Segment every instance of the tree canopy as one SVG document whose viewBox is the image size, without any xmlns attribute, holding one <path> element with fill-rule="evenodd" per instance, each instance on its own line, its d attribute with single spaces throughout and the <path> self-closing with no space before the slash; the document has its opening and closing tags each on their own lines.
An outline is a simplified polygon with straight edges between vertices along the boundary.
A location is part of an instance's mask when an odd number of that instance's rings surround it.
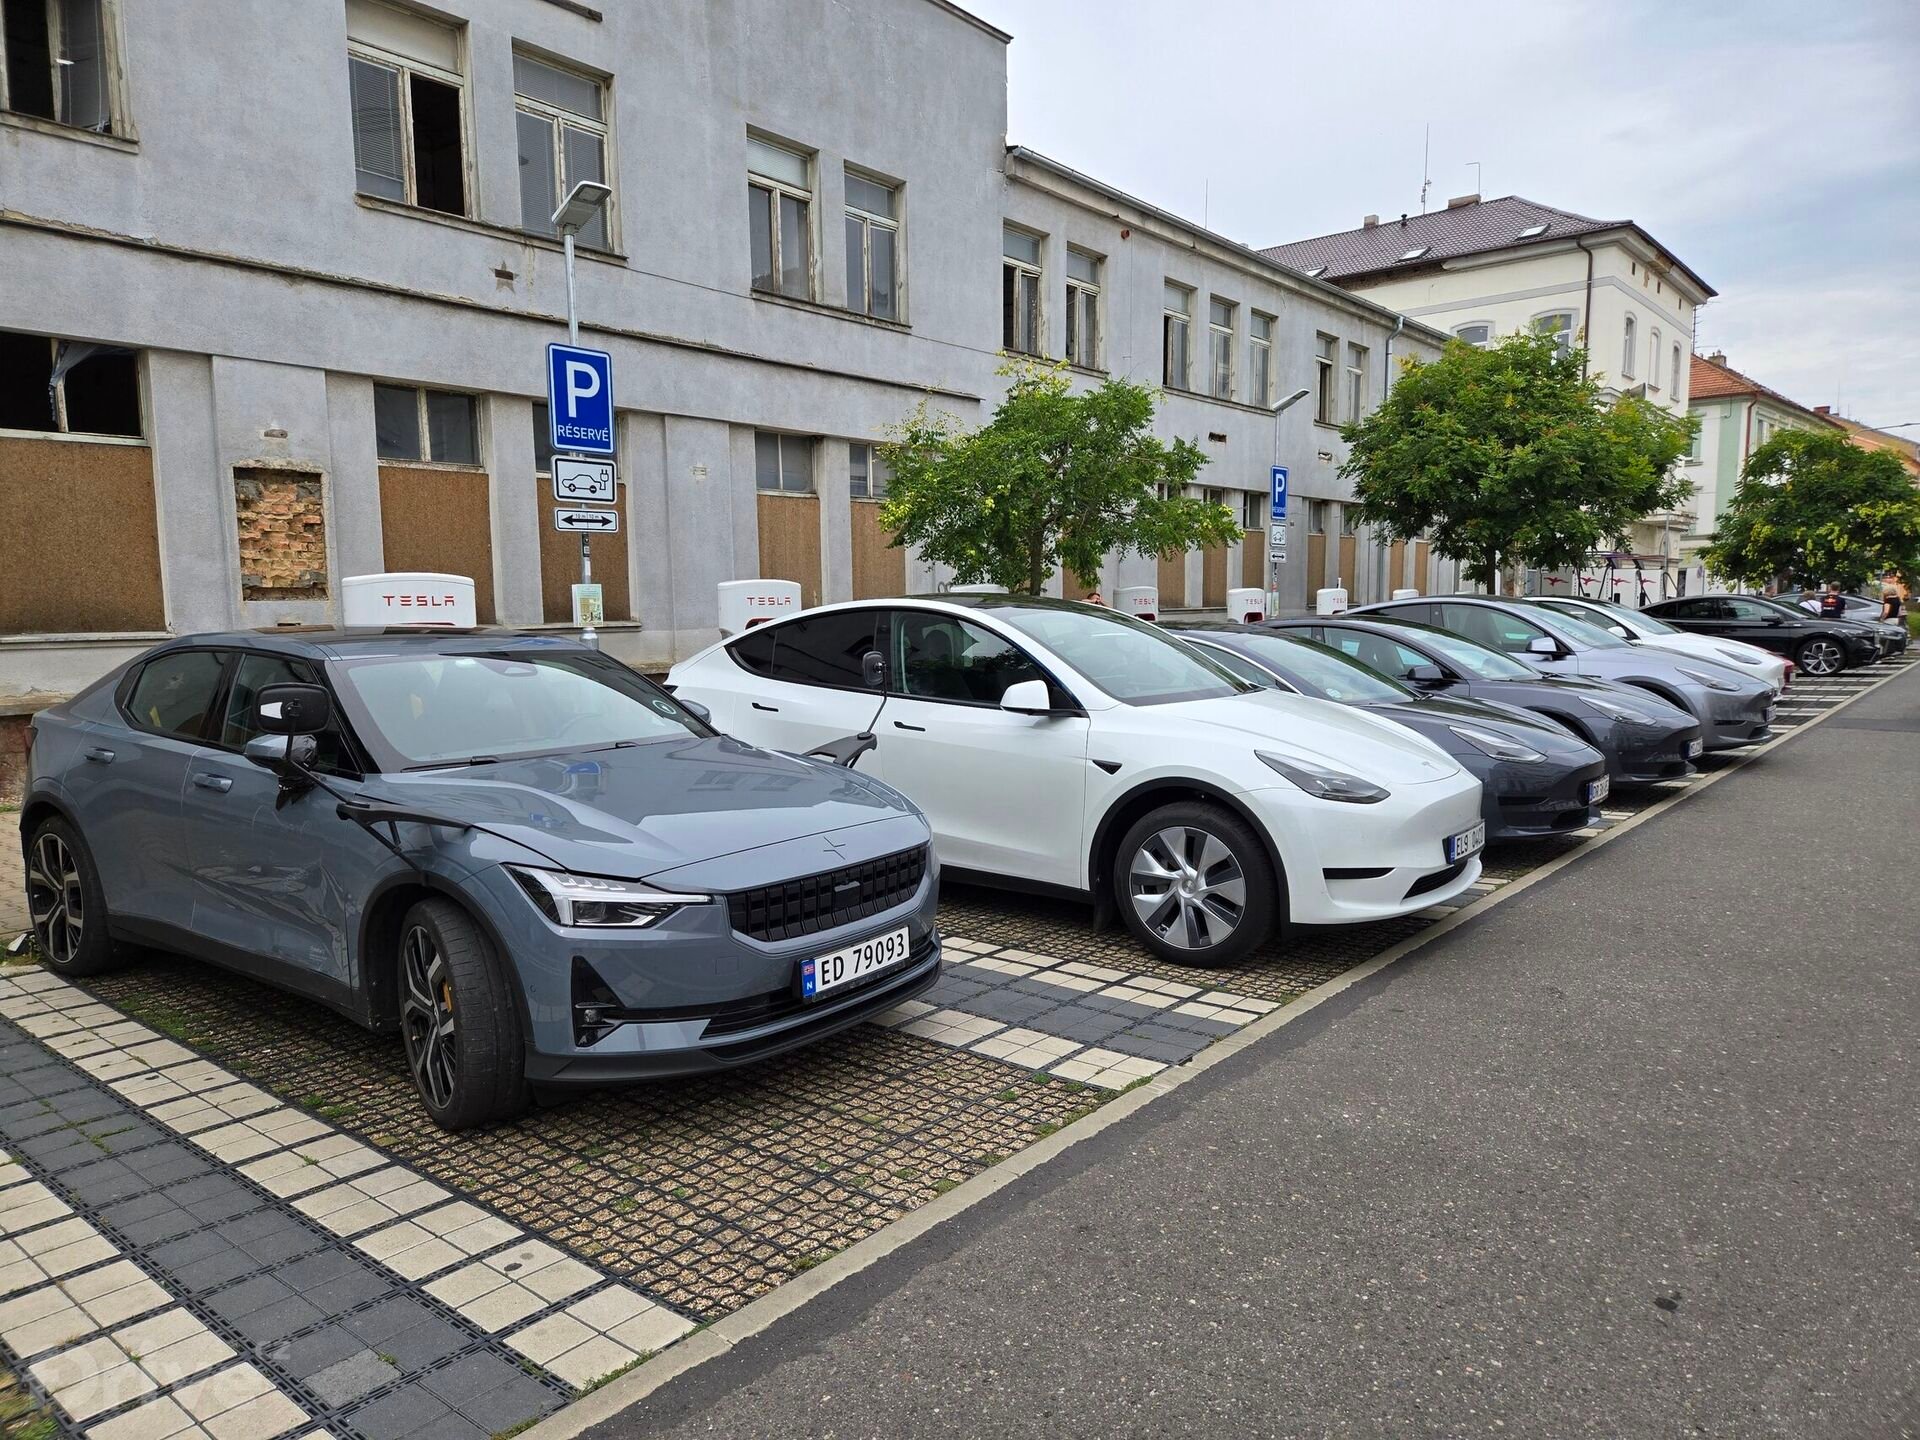
<svg viewBox="0 0 1920 1440">
<path fill-rule="evenodd" d="M 1887 451 L 1861 449 L 1840 431 L 1790 429 L 1779 432 L 1752 452 L 1743 468 L 1739 485 L 1717 525 L 1716 538 L 1702 556 L 1711 570 L 1730 579 L 1758 587 L 1782 576 L 1807 587 L 1830 581 L 1853 590 L 1886 573 L 1920 574 L 1920 495 L 1896 457 Z"/>
<path fill-rule="evenodd" d="M 1439 553 L 1463 562 L 1468 575 L 1493 591 L 1499 566 L 1575 567 L 1596 550 L 1613 547 L 1635 521 L 1682 501 L 1691 487 L 1674 469 L 1690 444 L 1693 423 L 1633 395 L 1606 400 L 1597 380 L 1584 374 L 1585 351 L 1559 348 L 1550 337 L 1520 332 L 1485 350 L 1455 341 L 1430 363 L 1410 358 L 1380 407 L 1343 431 L 1352 448 L 1341 473 L 1353 479 L 1359 522 L 1405 540 L 1424 533 Z"/>
<path fill-rule="evenodd" d="M 1019 361 L 1003 371 L 1012 381 L 991 422 L 973 432 L 922 404 L 881 450 L 893 473 L 880 519 L 896 533 L 894 544 L 917 546 L 926 560 L 952 568 L 957 583 L 989 582 L 1035 595 L 1062 566 L 1091 586 L 1108 552 L 1162 555 L 1229 542 L 1240 534 L 1234 516 L 1225 508 L 1184 494 L 1208 459 L 1190 440 L 1162 441 L 1151 433 L 1157 392 L 1115 377 L 1076 393 L 1064 367 Z"/>
</svg>

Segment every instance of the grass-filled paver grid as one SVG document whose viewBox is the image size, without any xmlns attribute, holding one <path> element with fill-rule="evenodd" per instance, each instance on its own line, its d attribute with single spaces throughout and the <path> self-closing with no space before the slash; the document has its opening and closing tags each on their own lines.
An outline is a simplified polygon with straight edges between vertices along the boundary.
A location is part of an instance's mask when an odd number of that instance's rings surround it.
<svg viewBox="0 0 1920 1440">
<path fill-rule="evenodd" d="M 450 1137 L 428 1121 L 413 1092 L 396 1038 L 370 1035 L 321 1007 L 190 960 L 144 952 L 136 964 L 87 982 L 93 993 L 260 1085 L 383 1148 L 393 1156 L 697 1319 L 715 1320 L 1097 1106 L 1103 1093 L 907 1035 L 864 1026 L 800 1052 L 735 1071 L 566 1097 L 509 1125 Z"/>
</svg>

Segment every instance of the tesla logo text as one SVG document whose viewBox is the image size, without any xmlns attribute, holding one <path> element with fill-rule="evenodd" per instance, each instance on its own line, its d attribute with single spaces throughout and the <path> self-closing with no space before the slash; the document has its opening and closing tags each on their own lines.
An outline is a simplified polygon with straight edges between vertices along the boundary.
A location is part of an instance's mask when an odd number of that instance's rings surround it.
<svg viewBox="0 0 1920 1440">
<path fill-rule="evenodd" d="M 383 603 L 389 606 L 437 608 L 456 605 L 456 597 L 450 594 L 444 595 L 396 595 L 388 594 L 381 597 Z"/>
</svg>

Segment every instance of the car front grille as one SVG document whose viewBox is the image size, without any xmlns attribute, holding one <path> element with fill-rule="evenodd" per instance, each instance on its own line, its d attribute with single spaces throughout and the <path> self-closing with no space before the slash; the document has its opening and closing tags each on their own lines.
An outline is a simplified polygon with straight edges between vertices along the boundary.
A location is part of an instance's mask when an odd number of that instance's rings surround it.
<svg viewBox="0 0 1920 1440">
<path fill-rule="evenodd" d="M 760 941 L 782 941 L 849 924 L 904 902 L 917 891 L 927 871 L 928 850 L 925 845 L 858 864 L 728 895 L 732 928 L 739 934 Z"/>
</svg>

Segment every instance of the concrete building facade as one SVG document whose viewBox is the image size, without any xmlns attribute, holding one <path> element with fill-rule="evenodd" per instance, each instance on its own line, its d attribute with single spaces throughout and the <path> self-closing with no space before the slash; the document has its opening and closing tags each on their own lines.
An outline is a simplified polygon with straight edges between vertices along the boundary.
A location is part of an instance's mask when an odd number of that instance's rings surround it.
<svg viewBox="0 0 1920 1440">
<path fill-rule="evenodd" d="M 1245 371 L 1217 398 L 1205 383 L 1212 300 L 1228 300 L 1231 365 L 1250 367 L 1255 312 L 1267 323 L 1268 393 L 1311 385 L 1316 336 L 1364 350 L 1364 397 L 1383 394 L 1393 314 L 1006 144 L 1007 36 L 942 0 L 669 0 L 640 10 L 568 0 L 444 0 L 430 9 L 354 0 L 249 5 L 72 0 L 98 22 L 98 38 L 43 37 L 72 80 L 41 86 L 17 52 L 0 103 L 0 665 L 0 705 L 20 710 L 72 691 L 165 634 L 335 619 L 342 576 L 414 568 L 474 574 L 484 620 L 566 628 L 578 549 L 551 529 L 543 419 L 544 345 L 564 336 L 564 267 L 546 215 L 573 181 L 603 179 L 614 193 L 603 227 L 583 233 L 577 270 L 583 342 L 614 355 L 623 535 L 594 544 L 594 577 L 606 585 L 605 648 L 641 666 L 663 666 L 716 637 L 718 582 L 769 574 L 800 580 L 808 604 L 933 585 L 942 579 L 886 543 L 873 498 L 884 477 L 870 448 L 923 400 L 978 425 L 1000 393 L 1009 224 L 1036 242 L 1032 349 L 1064 358 L 1070 257 L 1102 347 L 1082 369 L 1161 382 L 1167 281 L 1190 287 L 1193 378 L 1170 393 L 1159 422 L 1215 457 L 1201 483 L 1260 523 L 1276 428 Z M 1339 436 L 1299 405 L 1279 422 L 1296 498 L 1286 603 L 1307 604 L 1309 532 L 1339 510 Z M 1443 582 L 1432 557 L 1361 545 L 1314 550 L 1316 579 L 1342 573 L 1362 593 Z M 1181 604 L 1200 605 L 1253 570 L 1240 545 L 1229 555 L 1113 566 L 1107 586 L 1165 577 Z M 1442 337 L 1414 323 L 1393 343 L 1432 352 Z M 1101 278 L 1089 303 L 1083 260 L 1097 255 Z"/>
<path fill-rule="evenodd" d="M 1696 550 L 1714 539 L 1718 519 L 1733 497 L 1749 455 L 1783 429 L 1845 430 L 1837 419 L 1800 404 L 1731 368 L 1723 351 L 1708 356 L 1690 356 L 1690 409 L 1700 423 L 1693 451 L 1686 463 L 1694 487 L 1697 530 L 1688 537 L 1689 550 Z"/>
</svg>

